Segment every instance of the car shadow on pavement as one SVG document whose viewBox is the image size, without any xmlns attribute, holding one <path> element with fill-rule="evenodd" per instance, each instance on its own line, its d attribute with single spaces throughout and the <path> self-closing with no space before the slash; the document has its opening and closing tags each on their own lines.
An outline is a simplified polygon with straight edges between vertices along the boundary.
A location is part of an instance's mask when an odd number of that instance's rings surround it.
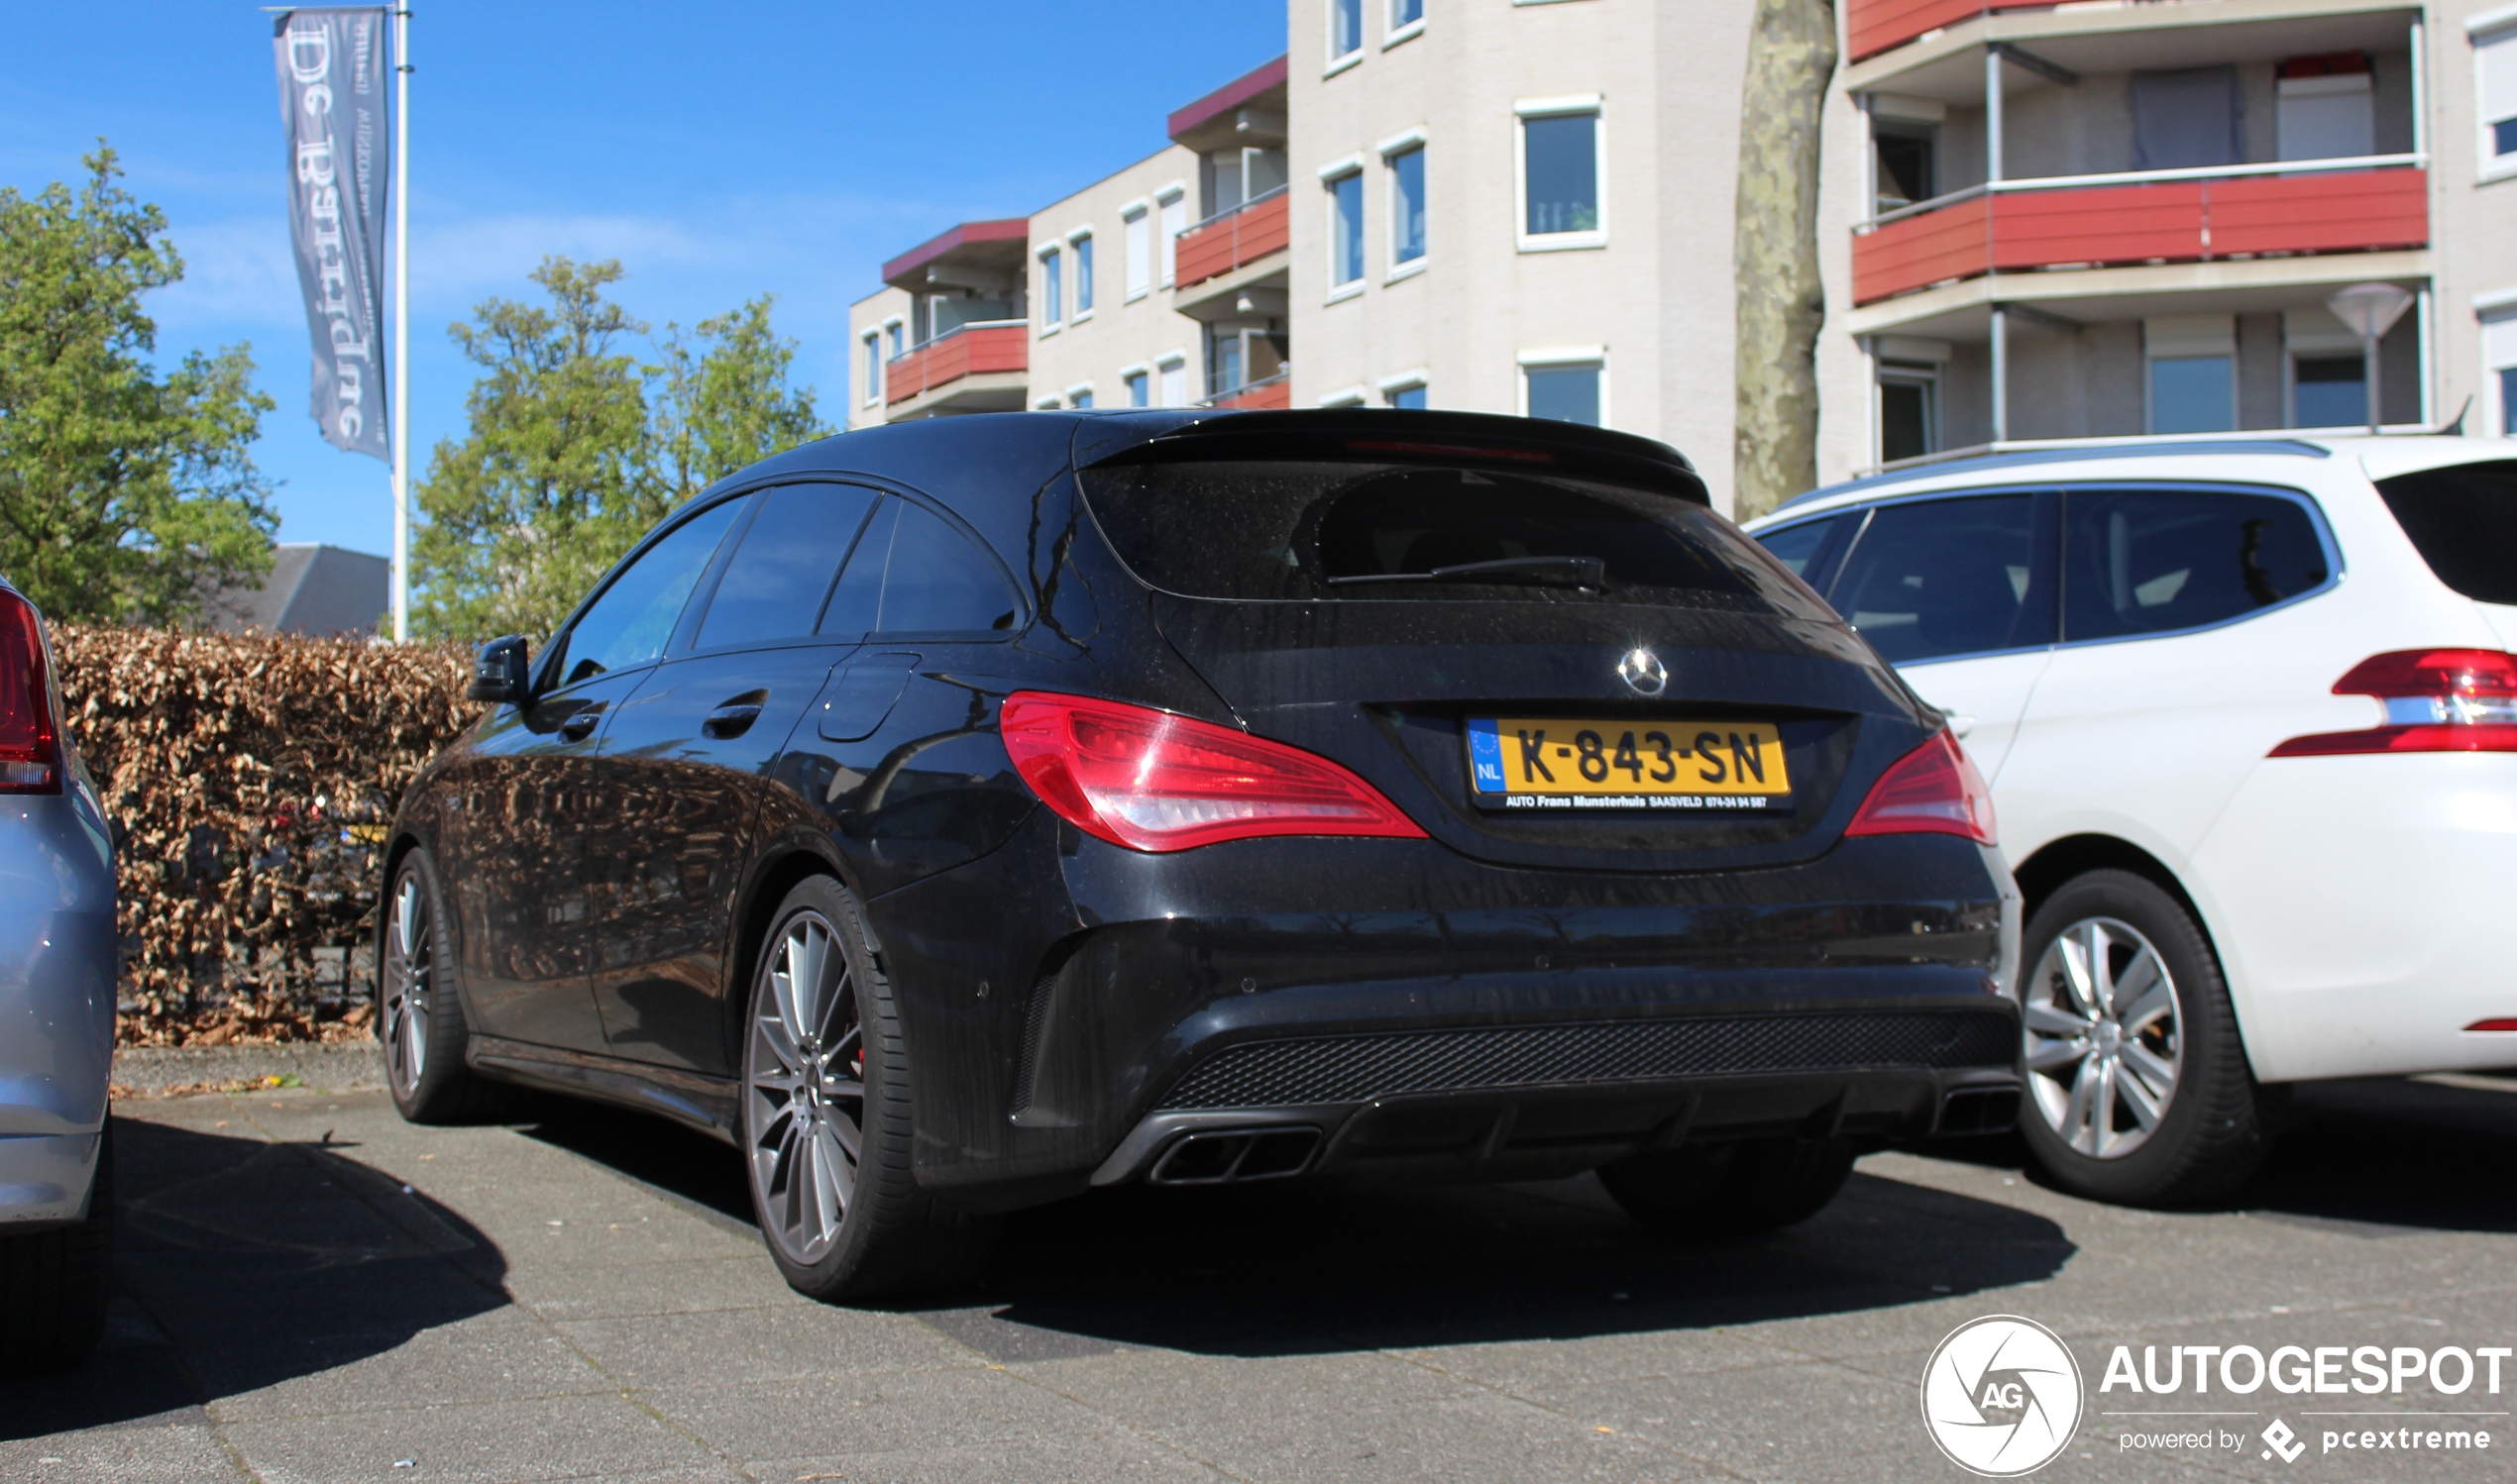
<svg viewBox="0 0 2517 1484">
<path fill-rule="evenodd" d="M 2283 1115 L 2285 1131 L 2264 1166 L 2244 1187 L 2205 1209 L 2235 1211 L 2376 1237 L 2420 1229 L 2498 1233 L 2517 1232 L 2517 1188 L 2498 1174 L 2517 1164 L 2517 1073 L 2436 1079 L 2376 1078 L 2293 1084 Z M 2025 1142 L 2015 1136 L 1921 1145 L 1914 1153 L 2024 1172 L 2041 1184 L 2050 1184 L 2028 1159 Z"/>
<path fill-rule="evenodd" d="M 104 1342 L 81 1370 L 0 1388 L 0 1438 L 11 1439 L 193 1414 L 204 1404 L 304 1377 L 392 1349 L 420 1331 L 503 1306 L 504 1256 L 482 1232 L 442 1206 L 348 1156 L 354 1144 L 269 1142 L 152 1121 L 116 1118 L 115 1289 Z"/>
</svg>

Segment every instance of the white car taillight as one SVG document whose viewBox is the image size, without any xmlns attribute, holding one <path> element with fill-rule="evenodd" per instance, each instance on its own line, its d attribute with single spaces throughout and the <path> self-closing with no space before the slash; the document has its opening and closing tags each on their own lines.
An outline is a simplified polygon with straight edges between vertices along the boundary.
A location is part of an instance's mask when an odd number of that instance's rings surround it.
<svg viewBox="0 0 2517 1484">
<path fill-rule="evenodd" d="M 2271 750 L 2269 757 L 2327 756 L 2376 753 L 2517 751 L 2517 655 L 2497 651 L 2445 648 L 2384 653 L 2359 663 L 2334 685 L 2332 693 L 2369 695 L 2384 705 L 2385 724 L 2357 731 L 2314 734 L 2288 739 Z"/>
</svg>

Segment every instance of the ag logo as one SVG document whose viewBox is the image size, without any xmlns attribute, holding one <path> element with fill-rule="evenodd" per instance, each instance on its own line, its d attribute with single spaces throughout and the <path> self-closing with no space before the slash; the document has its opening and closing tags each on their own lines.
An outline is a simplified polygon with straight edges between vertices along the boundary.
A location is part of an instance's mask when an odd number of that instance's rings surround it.
<svg viewBox="0 0 2517 1484">
<path fill-rule="evenodd" d="M 2055 1458 L 2073 1437 L 2083 1410 L 2083 1381 L 2075 1357 L 2057 1336 L 2040 1325 L 2018 1317 L 1996 1316 L 1974 1320 L 1946 1336 L 1927 1361 L 1921 1388 L 1922 1417 L 1935 1442 L 1952 1461 L 1971 1472 L 1988 1477 L 2013 1477 L 2032 1472 Z"/>
</svg>

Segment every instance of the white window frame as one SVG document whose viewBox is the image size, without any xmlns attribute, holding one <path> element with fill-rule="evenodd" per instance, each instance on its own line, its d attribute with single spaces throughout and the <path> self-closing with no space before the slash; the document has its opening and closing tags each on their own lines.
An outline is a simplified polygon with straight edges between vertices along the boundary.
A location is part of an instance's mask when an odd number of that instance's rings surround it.
<svg viewBox="0 0 2517 1484">
<path fill-rule="evenodd" d="M 2502 372 L 2517 368 L 2517 286 L 2475 295 L 2471 303 L 2479 328 L 2477 351 L 2484 379 L 2483 410 L 2485 420 L 2480 430 L 2484 435 L 2500 435 L 2517 407 L 2511 405 Z M 2493 355 L 2492 341 L 2504 338 L 2509 344 L 2499 355 Z"/>
<path fill-rule="evenodd" d="M 1084 380 L 1067 387 L 1063 394 L 1064 404 L 1071 407 L 1079 405 L 1077 399 L 1083 396 L 1094 396 L 1095 384 L 1092 380 Z"/>
<path fill-rule="evenodd" d="M 1153 390 L 1155 406 L 1192 406 L 1197 398 L 1197 390 L 1189 375 L 1190 359 L 1185 349 L 1176 349 L 1156 357 L 1154 364 L 1156 381 Z M 1164 384 L 1173 371 L 1180 372 L 1182 400 L 1176 403 L 1163 400 Z"/>
<path fill-rule="evenodd" d="M 1092 318 L 1097 306 L 1091 289 L 1087 286 L 1088 270 L 1085 264 L 1087 258 L 1097 259 L 1098 253 L 1085 246 L 1093 241 L 1094 233 L 1090 225 L 1073 229 L 1065 234 L 1070 275 L 1074 280 L 1071 290 L 1072 299 L 1076 307 L 1070 316 L 1070 323 L 1081 323 Z"/>
<path fill-rule="evenodd" d="M 1394 405 L 1394 399 L 1400 393 L 1411 390 L 1424 389 L 1430 385 L 1427 368 L 1417 367 L 1397 373 L 1379 378 L 1374 384 L 1384 405 Z"/>
<path fill-rule="evenodd" d="M 1430 257 L 1431 230 L 1428 218 L 1425 251 L 1414 259 L 1401 263 L 1398 258 L 1398 237 L 1402 220 L 1400 209 L 1396 160 L 1402 155 L 1427 150 L 1427 132 L 1419 126 L 1380 142 L 1373 148 L 1382 167 L 1386 224 L 1384 243 L 1386 268 L 1383 283 L 1395 282 L 1423 271 Z M 1432 186 L 1428 178 L 1425 187 L 1429 199 Z"/>
<path fill-rule="evenodd" d="M 1400 0 L 1388 0 L 1382 12 L 1386 30 L 1380 49 L 1386 51 L 1420 36 L 1425 30 L 1427 15 L 1423 10 L 1413 21 L 1401 23 L 1395 19 Z"/>
<path fill-rule="evenodd" d="M 1123 303 L 1131 303 L 1149 294 L 1153 287 L 1156 258 L 1153 237 L 1155 223 L 1149 199 L 1140 198 L 1123 206 L 1121 212 L 1125 271 Z"/>
<path fill-rule="evenodd" d="M 1365 406 L 1368 399 L 1368 391 L 1363 384 L 1357 383 L 1338 389 L 1319 398 L 1317 404 L 1320 408 L 1355 408 Z"/>
<path fill-rule="evenodd" d="M 881 327 L 885 338 L 885 360 L 897 359 L 912 348 L 908 343 L 908 327 L 905 319 L 900 316 L 891 316 L 884 320 Z"/>
<path fill-rule="evenodd" d="M 1366 167 L 1366 158 L 1358 154 L 1347 156 L 1318 167 L 1315 172 L 1323 188 L 1330 196 L 1328 247 L 1328 268 L 1329 288 L 1324 302 L 1335 303 L 1361 295 L 1369 276 L 1368 221 L 1358 224 L 1358 232 L 1367 250 L 1367 261 L 1355 278 L 1340 283 L 1337 276 L 1341 268 L 1335 199 L 1337 187 L 1345 179 L 1362 175 Z M 1364 204 L 1363 199 L 1369 191 L 1359 186 L 1359 204 Z"/>
<path fill-rule="evenodd" d="M 1599 428 L 1612 428 L 1608 351 L 1605 345 L 1589 345 L 1541 348 L 1521 351 L 1516 358 L 1516 378 L 1517 411 L 1520 416 L 1529 417 L 1529 371 L 1534 370 L 1555 370 L 1587 366 L 1596 370 L 1600 415 Z"/>
<path fill-rule="evenodd" d="M 2474 101 L 2476 116 L 2476 145 L 2477 180 L 2488 181 L 2517 177 L 2517 154 L 2495 155 L 2495 124 L 2511 116 L 2491 116 L 2486 111 L 2485 52 L 2497 46 L 2517 48 L 2517 5 L 2506 5 L 2467 18 L 2464 24 L 2473 53 Z M 2517 99 L 2510 99 L 2510 104 L 2517 107 Z"/>
<path fill-rule="evenodd" d="M 1524 253 L 1587 250 L 1606 247 L 1610 223 L 1607 159 L 1608 146 L 1603 95 L 1594 93 L 1516 100 L 1513 106 L 1514 224 L 1517 250 Z M 1586 115 L 1594 119 L 1593 150 L 1594 188 L 1597 198 L 1598 227 L 1591 231 L 1532 235 L 1527 232 L 1527 186 L 1526 126 L 1531 120 Z"/>
<path fill-rule="evenodd" d="M 1175 285 L 1176 234 L 1191 225 L 1187 216 L 1185 182 L 1174 181 L 1155 192 L 1156 286 L 1167 289 Z M 1175 210 L 1181 220 L 1178 228 L 1170 227 L 1170 220 Z"/>
<path fill-rule="evenodd" d="M 1366 53 L 1365 38 L 1366 0 L 1327 0 L 1322 10 L 1325 28 L 1324 45 L 1328 58 L 1323 71 L 1323 77 L 1335 76 L 1362 62 Z M 1338 51 L 1337 25 L 1340 6 L 1351 3 L 1356 7 L 1357 39 L 1354 49 L 1343 52 Z"/>
<path fill-rule="evenodd" d="M 1062 262 L 1062 243 L 1053 242 L 1035 247 L 1034 253 L 1040 269 L 1040 289 L 1036 296 L 1040 304 L 1041 322 L 1039 334 L 1043 337 L 1058 333 L 1066 323 L 1064 269 Z"/>
<path fill-rule="evenodd" d="M 1060 399 L 1054 393 L 1036 399 L 1033 410 L 1058 410 L 1060 406 Z"/>
<path fill-rule="evenodd" d="M 1130 383 L 1141 378 L 1146 382 L 1147 399 L 1144 405 L 1148 407 L 1154 405 L 1155 386 L 1153 380 L 1153 368 L 1147 362 L 1136 362 L 1120 368 L 1118 372 L 1123 398 L 1131 389 Z M 1124 405 L 1135 406 L 1134 401 L 1129 401 Z"/>
<path fill-rule="evenodd" d="M 882 331 L 877 327 L 866 331 L 860 338 L 868 354 L 864 367 L 866 385 L 861 405 L 867 407 L 881 405 L 884 359 L 882 349 Z"/>
<path fill-rule="evenodd" d="M 1935 454 L 1947 447 L 1943 433 L 1943 375 L 1940 364 L 1906 361 L 1891 362 L 1883 356 L 1872 357 L 1872 445 L 1869 459 L 1873 468 L 1883 467 L 1886 461 L 1884 447 L 1885 415 L 1883 389 L 1891 383 L 1923 385 L 1927 396 L 1924 456 Z"/>
</svg>

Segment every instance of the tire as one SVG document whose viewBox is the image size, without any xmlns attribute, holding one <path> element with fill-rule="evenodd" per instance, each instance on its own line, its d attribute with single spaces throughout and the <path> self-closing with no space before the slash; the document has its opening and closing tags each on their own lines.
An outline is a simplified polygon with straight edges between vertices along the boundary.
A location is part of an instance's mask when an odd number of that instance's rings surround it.
<svg viewBox="0 0 2517 1484">
<path fill-rule="evenodd" d="M 2191 912 L 2159 885 L 2134 873 L 2102 869 L 2071 879 L 2036 909 L 2024 936 L 2022 993 L 2026 1092 L 2019 1126 L 2036 1163 L 2060 1188 L 2085 1197 L 2130 1206 L 2173 1206 L 2211 1200 L 2238 1188 L 2260 1167 L 2273 1141 L 2272 1099 L 2254 1083 L 2215 953 Z"/>
<path fill-rule="evenodd" d="M 1642 1153 L 1600 1168 L 1596 1175 L 1613 1199 L 1630 1215 L 1660 1235 L 1695 1240 L 1739 1237 L 1768 1233 L 1811 1218 L 1838 1194 L 1851 1172 L 1855 1149 L 1849 1140 L 1773 1137 Z"/>
<path fill-rule="evenodd" d="M 969 1277 L 984 1260 L 993 1223 L 939 1205 L 918 1188 L 913 1174 L 913 1063 L 893 990 L 872 946 L 857 900 L 834 879 L 814 876 L 788 893 L 759 948 L 743 1032 L 742 1133 L 744 1162 L 756 1219 L 772 1258 L 792 1288 L 818 1301 L 855 1303 L 952 1284 Z"/>
<path fill-rule="evenodd" d="M 416 846 L 401 858 L 380 910 L 375 1024 L 384 1053 L 387 1087 L 403 1118 L 421 1124 L 451 1124 L 493 1120 L 507 1105 L 507 1088 L 479 1076 L 465 1062 L 471 1034 L 455 979 L 455 958 L 445 927 L 444 894 L 428 851 Z"/>
<path fill-rule="evenodd" d="M 113 1141 L 110 1115 L 101 1136 L 86 1219 L 52 1230 L 0 1238 L 0 1376 L 23 1377 L 71 1369 L 83 1362 L 103 1335 L 109 1293 L 113 1199 Z"/>
</svg>

